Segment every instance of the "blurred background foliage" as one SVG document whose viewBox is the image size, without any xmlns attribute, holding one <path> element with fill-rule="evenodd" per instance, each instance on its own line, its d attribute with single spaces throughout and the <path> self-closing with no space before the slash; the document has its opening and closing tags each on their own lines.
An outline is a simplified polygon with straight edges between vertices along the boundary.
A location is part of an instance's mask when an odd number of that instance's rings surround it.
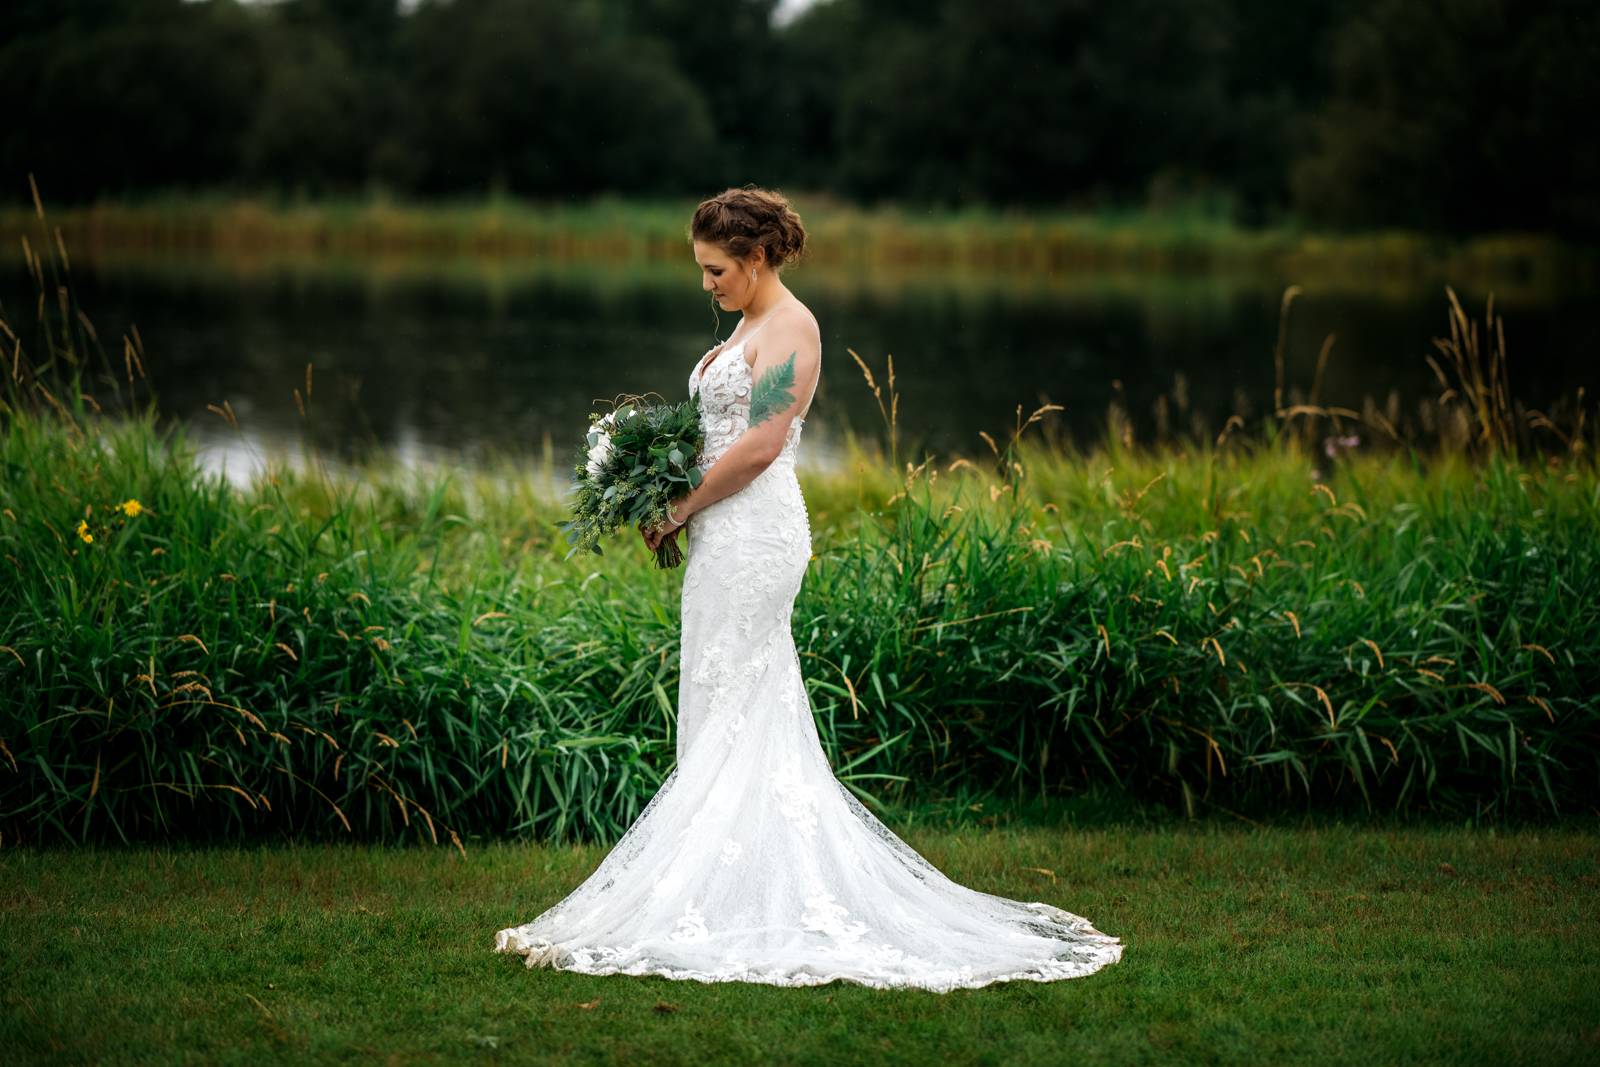
<svg viewBox="0 0 1600 1067">
<path fill-rule="evenodd" d="M 58 202 L 216 188 L 299 197 L 368 193 L 425 198 L 501 193 L 532 198 L 701 195 L 730 176 L 872 204 L 1046 206 L 1094 210 L 1201 203 L 1246 225 L 1389 226 L 1443 233 L 1529 228 L 1589 241 L 1600 231 L 1600 152 L 1581 114 L 1597 95 L 1600 12 L 1589 0 L 1187 0 L 823 0 L 776 20 L 777 0 L 296 0 L 9 0 L 0 21 L 0 89 L 14 106 L 0 130 L 0 161 L 12 176 L 31 171 Z"/>
</svg>

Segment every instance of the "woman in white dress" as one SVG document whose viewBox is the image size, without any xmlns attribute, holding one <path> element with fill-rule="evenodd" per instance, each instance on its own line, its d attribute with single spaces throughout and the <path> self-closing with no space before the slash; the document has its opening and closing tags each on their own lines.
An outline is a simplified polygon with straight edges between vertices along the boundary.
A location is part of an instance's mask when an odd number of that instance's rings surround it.
<svg viewBox="0 0 1600 1067">
<path fill-rule="evenodd" d="M 686 534 L 675 769 L 598 868 L 565 898 L 524 925 L 497 931 L 494 950 L 523 954 L 527 964 L 581 972 L 802 986 L 844 980 L 872 987 L 945 991 L 1007 980 L 1050 981 L 1089 974 L 1120 959 L 1121 943 L 1078 916 L 1043 902 L 1025 903 L 973 890 L 953 882 L 896 836 L 834 777 L 817 733 L 790 628 L 792 607 L 812 552 L 808 517 L 794 467 L 801 431 L 820 374 L 820 334 L 815 318 L 783 284 L 778 270 L 804 251 L 802 220 L 775 191 L 729 189 L 699 205 L 690 228 L 703 285 L 721 308 L 744 313 L 732 337 L 697 361 L 688 378 L 689 393 L 700 395 L 705 442 L 702 484 L 680 499 L 667 526 L 641 531 L 652 550 L 662 538 Z"/>
</svg>

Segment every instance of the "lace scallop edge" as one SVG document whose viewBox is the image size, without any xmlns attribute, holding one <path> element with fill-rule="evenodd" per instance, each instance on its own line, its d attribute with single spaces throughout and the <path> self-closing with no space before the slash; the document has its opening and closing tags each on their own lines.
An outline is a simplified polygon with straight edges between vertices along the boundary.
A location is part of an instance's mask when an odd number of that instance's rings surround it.
<svg viewBox="0 0 1600 1067">
<path fill-rule="evenodd" d="M 1006 981 L 1050 982 L 1087 976 L 1120 961 L 1123 951 L 1120 939 L 1090 929 L 1082 940 L 1103 950 L 1093 959 L 1070 964 L 1059 960 L 1044 961 L 1019 971 L 940 982 L 919 982 L 915 977 L 876 977 L 855 972 L 779 975 L 750 970 L 708 972 L 651 964 L 648 960 L 628 965 L 574 964 L 570 954 L 549 943 L 521 946 L 512 940 L 498 940 L 494 952 L 524 956 L 528 968 L 546 967 L 553 970 L 597 976 L 621 975 L 697 981 L 705 984 L 737 982 L 785 987 L 812 987 L 840 981 L 877 989 L 920 989 L 937 993 L 979 988 Z"/>
</svg>

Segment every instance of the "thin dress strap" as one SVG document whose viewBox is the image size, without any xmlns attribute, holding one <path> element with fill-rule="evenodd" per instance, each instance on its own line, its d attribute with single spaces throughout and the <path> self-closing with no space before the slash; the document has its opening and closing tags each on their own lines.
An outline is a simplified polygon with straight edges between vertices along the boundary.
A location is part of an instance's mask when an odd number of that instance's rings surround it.
<svg viewBox="0 0 1600 1067">
<path fill-rule="evenodd" d="M 730 342 L 723 342 L 720 346 L 714 346 L 718 352 L 709 362 L 703 360 L 697 364 L 695 374 L 697 378 L 702 377 L 711 364 L 722 358 L 725 352 L 730 346 Z M 753 329 L 733 347 L 742 347 L 771 320 L 773 314 L 769 313 L 766 319 Z"/>
<path fill-rule="evenodd" d="M 770 312 L 767 317 L 757 326 L 752 329 L 739 343 L 741 346 L 747 343 L 755 334 L 760 332 L 771 319 L 774 315 Z"/>
</svg>

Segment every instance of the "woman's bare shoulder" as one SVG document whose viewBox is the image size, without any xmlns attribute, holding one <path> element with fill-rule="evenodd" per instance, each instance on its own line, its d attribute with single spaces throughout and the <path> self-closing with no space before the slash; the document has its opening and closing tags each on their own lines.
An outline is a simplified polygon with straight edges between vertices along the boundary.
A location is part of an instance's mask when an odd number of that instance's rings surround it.
<svg viewBox="0 0 1600 1067">
<path fill-rule="evenodd" d="M 815 316 L 803 302 L 796 297 L 789 306 L 781 309 L 775 316 L 776 324 L 784 333 L 806 337 L 820 342 L 820 327 Z"/>
<path fill-rule="evenodd" d="M 803 303 L 797 299 L 772 312 L 769 328 L 757 338 L 746 354 L 747 362 L 753 367 L 761 364 L 766 353 L 786 352 L 796 347 L 809 348 L 820 354 L 820 328 L 815 317 Z"/>
</svg>

